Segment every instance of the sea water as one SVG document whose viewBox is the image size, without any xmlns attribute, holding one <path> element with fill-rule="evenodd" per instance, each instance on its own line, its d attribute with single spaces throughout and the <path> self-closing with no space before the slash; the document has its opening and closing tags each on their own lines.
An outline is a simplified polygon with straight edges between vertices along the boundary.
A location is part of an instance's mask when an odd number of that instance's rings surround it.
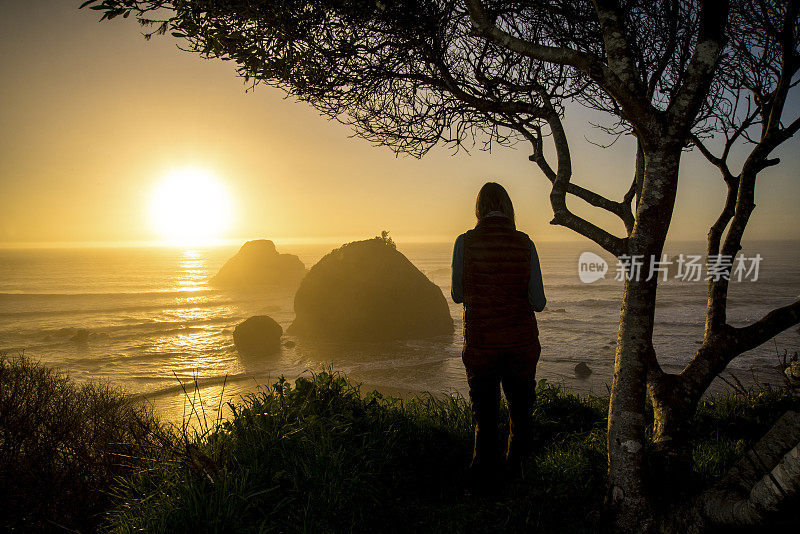
<svg viewBox="0 0 800 534">
<path fill-rule="evenodd" d="M 294 318 L 292 290 L 237 292 L 216 290 L 207 283 L 238 247 L 194 248 L 190 249 L 129 247 L 70 249 L 0 249 L 0 350 L 11 355 L 21 353 L 68 371 L 75 380 L 107 379 L 131 393 L 151 399 L 168 419 L 179 420 L 189 411 L 195 385 L 199 386 L 199 405 L 204 410 L 275 381 L 280 375 L 292 379 L 330 367 L 364 384 L 363 388 L 396 394 L 466 392 L 466 380 L 461 358 L 463 308 L 449 299 L 452 243 L 398 243 L 398 249 L 443 290 L 456 326 L 453 334 L 435 338 L 378 343 L 370 342 L 347 343 L 300 339 L 287 335 L 295 344 L 271 356 L 241 356 L 233 345 L 232 332 L 236 324 L 253 315 L 267 314 L 287 328 Z M 577 393 L 606 393 L 611 381 L 623 285 L 617 274 L 616 260 L 598 248 L 582 242 L 537 244 L 548 304 L 538 316 L 542 353 L 536 377 L 565 385 Z M 731 282 L 728 317 L 734 327 L 753 322 L 775 307 L 792 303 L 800 291 L 800 248 L 796 242 L 748 243 L 742 254 L 762 257 L 757 278 Z M 662 367 L 676 373 L 689 361 L 702 339 L 706 297 L 706 280 L 688 281 L 671 277 L 659 287 L 654 343 Z M 769 342 L 735 359 L 725 372 L 746 384 L 763 383 L 781 385 L 777 356 L 800 349 L 800 333 L 795 326 Z M 580 281 L 577 262 L 585 251 L 592 251 L 609 263 L 605 277 L 589 284 Z M 297 254 L 309 268 L 337 244 L 279 245 L 279 252 Z M 670 243 L 667 256 L 703 254 L 703 243 Z M 588 378 L 576 379 L 573 367 L 583 361 L 593 372 Z"/>
</svg>

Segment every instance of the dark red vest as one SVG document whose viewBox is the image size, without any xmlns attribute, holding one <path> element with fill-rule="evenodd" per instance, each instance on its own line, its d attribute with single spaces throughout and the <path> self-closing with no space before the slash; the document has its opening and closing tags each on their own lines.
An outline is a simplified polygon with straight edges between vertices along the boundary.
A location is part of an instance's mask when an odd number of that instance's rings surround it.
<svg viewBox="0 0 800 534">
<path fill-rule="evenodd" d="M 527 234 L 516 230 L 513 221 L 505 217 L 493 216 L 481 219 L 474 229 L 466 232 L 464 243 L 464 272 L 463 276 L 464 310 L 464 338 L 467 346 L 477 348 L 501 348 L 522 347 L 538 341 L 538 330 L 533 310 L 528 299 L 528 287 L 530 276 L 531 244 Z"/>
</svg>

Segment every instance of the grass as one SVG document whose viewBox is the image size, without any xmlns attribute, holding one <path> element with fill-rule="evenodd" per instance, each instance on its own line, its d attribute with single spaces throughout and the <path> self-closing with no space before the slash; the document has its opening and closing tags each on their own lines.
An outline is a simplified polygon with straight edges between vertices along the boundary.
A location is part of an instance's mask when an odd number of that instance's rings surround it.
<svg viewBox="0 0 800 534">
<path fill-rule="evenodd" d="M 733 463 L 768 430 L 777 419 L 788 410 L 800 411 L 800 398 L 791 396 L 785 389 L 762 387 L 748 389 L 736 394 L 731 393 L 718 395 L 704 399 L 699 405 L 694 421 L 694 442 L 693 457 L 695 471 L 706 484 L 723 475 Z"/>
<path fill-rule="evenodd" d="M 15 413 L 38 413 L 39 424 L 12 423 L 30 444 L 15 450 L 7 439 L 9 419 L 0 405 L 0 447 L 4 460 L 12 450 L 22 462 L 16 471 L 1 474 L 3 499 L 19 491 L 15 507 L 32 510 L 18 516 L 28 528 L 37 517 L 86 532 L 98 527 L 109 532 L 499 532 L 532 531 L 596 532 L 605 489 L 607 397 L 579 397 L 541 380 L 534 417 L 537 438 L 536 453 L 525 463 L 523 474 L 497 496 L 465 494 L 466 470 L 472 446 L 472 425 L 468 402 L 457 394 L 441 397 L 422 395 L 406 401 L 361 390 L 358 385 L 329 370 L 298 379 L 293 385 L 282 379 L 232 405 L 233 415 L 228 421 L 214 421 L 198 434 L 174 433 L 167 439 L 152 415 L 130 404 L 112 390 L 95 385 L 76 387 L 60 374 L 22 360 L 3 360 L 0 388 L 2 403 L 16 400 Z M 780 390 L 764 389 L 706 399 L 699 407 L 693 439 L 694 473 L 703 484 L 715 480 L 788 409 L 800 409 L 800 401 Z M 96 440 L 91 454 L 22 454 L 20 450 L 68 450 L 34 443 L 73 443 L 65 437 L 47 437 L 60 430 L 63 412 L 86 444 Z M 29 387 L 39 380 L 46 394 L 31 404 L 19 386 L 10 396 L 8 386 L 17 381 Z M 155 452 L 137 455 L 120 467 L 116 442 Z M 95 398 L 111 416 L 87 416 L 94 410 L 74 410 Z M 14 480 L 24 465 L 37 465 L 45 477 Z M 134 433 L 130 423 L 139 419 L 150 423 L 149 432 Z M 120 434 L 110 438 L 98 429 L 112 426 Z M 8 480 L 16 484 L 14 493 L 5 486 Z M 63 390 L 69 392 L 63 401 L 56 398 Z M 16 365 L 17 375 L 8 374 Z"/>
<path fill-rule="evenodd" d="M 363 394 L 359 387 L 336 373 L 324 372 L 297 380 L 294 386 L 283 380 L 243 400 L 230 420 L 224 423 L 201 444 L 209 470 L 201 473 L 187 465 L 165 464 L 142 472 L 119 489 L 119 505 L 109 517 L 112 531 L 289 532 L 389 532 L 496 531 L 563 522 L 564 513 L 576 518 L 575 532 L 599 509 L 605 467 L 604 408 L 599 400 L 582 400 L 542 383 L 536 415 L 542 453 L 526 466 L 525 476 L 500 498 L 465 497 L 463 489 L 471 449 L 472 426 L 468 403 L 458 395 L 439 398 L 427 395 L 404 401 L 374 393 Z"/>
<path fill-rule="evenodd" d="M 605 488 L 607 397 L 579 397 L 543 381 L 539 383 L 535 419 L 537 439 L 536 454 L 525 463 L 523 476 L 511 483 L 504 493 L 489 498 L 465 494 L 465 470 L 471 450 L 472 428 L 468 402 L 457 394 L 440 398 L 425 395 L 405 401 L 364 391 L 341 375 L 327 371 L 297 380 L 294 387 L 284 380 L 247 397 L 233 409 L 235 415 L 200 443 L 205 467 L 163 463 L 126 480 L 117 496 L 120 504 L 110 515 L 109 529 L 116 532 L 153 531 L 244 532 L 505 532 L 523 531 L 596 532 Z M 745 394 L 715 397 L 701 403 L 693 442 L 696 476 L 709 482 L 721 475 L 787 409 L 800 409 L 799 401 L 778 390 L 754 390 Z"/>
</svg>

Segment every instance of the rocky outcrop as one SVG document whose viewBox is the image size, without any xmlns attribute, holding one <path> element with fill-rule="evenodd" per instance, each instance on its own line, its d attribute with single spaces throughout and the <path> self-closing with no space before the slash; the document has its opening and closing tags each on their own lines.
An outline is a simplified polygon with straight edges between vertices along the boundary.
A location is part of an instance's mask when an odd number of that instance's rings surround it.
<svg viewBox="0 0 800 534">
<path fill-rule="evenodd" d="M 583 379 L 587 378 L 592 374 L 592 370 L 585 362 L 581 362 L 575 365 L 574 371 L 575 377 L 579 379 Z"/>
<path fill-rule="evenodd" d="M 443 292 L 397 250 L 390 239 L 378 238 L 350 243 L 329 253 L 310 269 L 296 293 L 294 305 L 296 317 L 288 332 L 303 336 L 348 340 L 381 340 L 422 338 L 452 333 L 453 323 Z"/>
<path fill-rule="evenodd" d="M 252 316 L 236 326 L 233 332 L 234 344 L 239 352 L 245 354 L 269 354 L 279 351 L 281 346 L 281 337 L 283 333 L 283 329 L 278 323 L 268 316 Z"/>
<path fill-rule="evenodd" d="M 272 240 L 262 240 L 247 241 L 236 254 L 224 264 L 216 276 L 211 279 L 211 284 L 216 287 L 231 289 L 246 289 L 262 286 L 294 286 L 300 281 L 305 273 L 305 266 L 296 255 L 278 253 Z"/>
</svg>

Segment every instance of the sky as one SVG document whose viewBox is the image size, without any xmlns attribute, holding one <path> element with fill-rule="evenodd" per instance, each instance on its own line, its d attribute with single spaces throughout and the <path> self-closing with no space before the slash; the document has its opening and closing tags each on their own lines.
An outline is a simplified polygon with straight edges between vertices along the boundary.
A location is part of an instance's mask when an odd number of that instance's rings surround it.
<svg viewBox="0 0 800 534">
<path fill-rule="evenodd" d="M 283 242 L 343 241 L 370 237 L 388 229 L 397 241 L 450 241 L 474 224 L 474 198 L 484 181 L 495 180 L 507 187 L 515 206 L 518 227 L 540 242 L 584 239 L 565 228 L 550 226 L 549 184 L 529 158 L 526 146 L 454 154 L 450 148 L 437 148 L 421 159 L 397 155 L 353 136 L 348 127 L 322 117 L 309 105 L 286 99 L 280 90 L 261 85 L 249 93 L 230 62 L 207 60 L 179 50 L 171 36 L 145 41 L 134 21 L 119 19 L 99 24 L 97 12 L 78 10 L 79 0 L 2 0 L 0 27 L 0 246 L 17 246 L 158 241 L 164 237 L 152 213 L 153 197 L 167 176 L 182 169 L 198 169 L 220 182 L 230 202 L 230 223 L 219 237 L 235 241 L 261 237 Z M 589 112 L 569 107 L 565 121 L 573 155 L 573 181 L 618 199 L 629 186 L 633 171 L 634 142 L 627 137 L 605 150 L 586 141 L 607 142 L 606 136 L 588 126 Z M 760 175 L 755 210 L 745 239 L 800 239 L 797 211 L 800 199 L 800 139 L 793 139 L 778 154 L 784 162 Z M 683 157 L 677 203 L 668 239 L 678 241 L 703 239 L 724 203 L 724 185 L 717 171 L 693 151 Z M 569 207 L 619 235 L 623 228 L 615 218 L 572 199 Z M 800 110 L 800 103 L 791 101 L 791 111 Z"/>
</svg>

